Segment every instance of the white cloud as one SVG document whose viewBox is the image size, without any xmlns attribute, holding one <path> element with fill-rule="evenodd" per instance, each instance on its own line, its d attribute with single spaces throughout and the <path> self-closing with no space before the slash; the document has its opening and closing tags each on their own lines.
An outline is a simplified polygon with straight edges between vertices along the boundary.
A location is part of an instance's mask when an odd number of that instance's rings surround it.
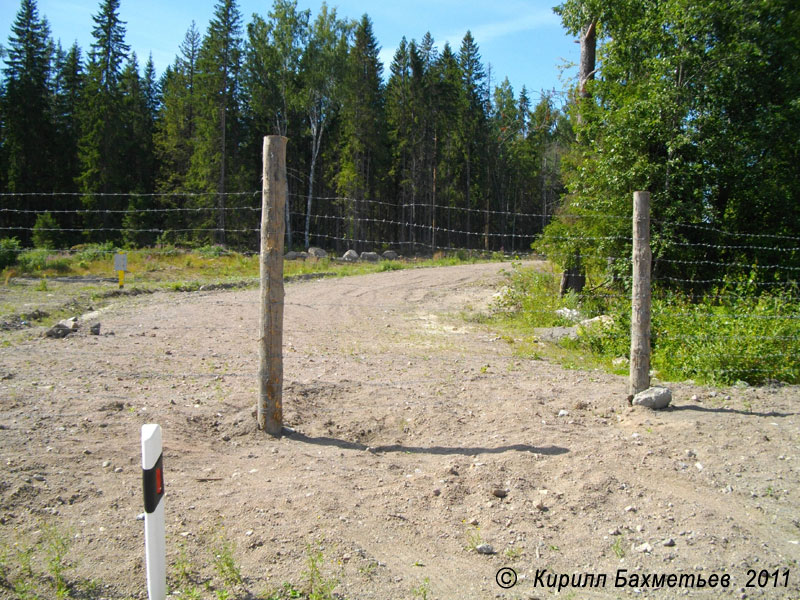
<svg viewBox="0 0 800 600">
<path fill-rule="evenodd" d="M 540 9 L 522 14 L 500 21 L 478 25 L 471 29 L 472 36 L 479 45 L 488 43 L 495 39 L 504 37 L 508 35 L 554 26 L 560 26 L 560 18 L 550 9 Z M 466 30 L 443 37 L 455 51 L 459 48 Z"/>
</svg>

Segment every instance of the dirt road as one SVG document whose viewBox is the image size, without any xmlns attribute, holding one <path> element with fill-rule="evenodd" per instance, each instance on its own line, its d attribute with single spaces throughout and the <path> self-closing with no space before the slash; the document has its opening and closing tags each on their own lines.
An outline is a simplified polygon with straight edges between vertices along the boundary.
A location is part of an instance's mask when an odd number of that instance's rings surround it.
<svg viewBox="0 0 800 600">
<path fill-rule="evenodd" d="M 0 348 L 3 477 L 0 486 L 0 535 L 5 546 L 38 543 L 44 523 L 70 534 L 70 581 L 100 580 L 102 598 L 144 597 L 144 582 L 139 427 L 149 421 L 164 426 L 168 552 L 171 563 L 185 563 L 203 598 L 224 586 L 213 566 L 216 543 L 229 540 L 245 581 L 232 596 L 263 598 L 287 581 L 302 589 L 309 547 L 322 549 L 322 575 L 337 580 L 336 594 L 347 599 L 462 598 L 540 598 L 554 593 L 540 573 L 607 575 L 603 586 L 571 590 L 573 597 L 683 597 L 686 589 L 614 588 L 618 568 L 637 574 L 729 575 L 730 588 L 690 588 L 690 597 L 797 597 L 800 592 L 800 423 L 797 387 L 714 389 L 674 384 L 673 408 L 659 413 L 625 406 L 625 380 L 605 373 L 569 371 L 546 362 L 515 357 L 514 345 L 459 315 L 485 310 L 506 265 L 491 263 L 287 284 L 285 316 L 285 418 L 296 432 L 276 441 L 255 430 L 258 291 L 162 293 L 120 301 L 89 320 L 79 333 L 60 341 L 35 337 Z M 761 570 L 778 571 L 778 587 L 745 587 Z M 495 577 L 501 567 L 515 569 L 517 586 L 502 590 Z M 102 322 L 101 336 L 88 335 L 89 323 Z M 478 554 L 480 545 L 488 543 L 496 554 Z"/>
</svg>

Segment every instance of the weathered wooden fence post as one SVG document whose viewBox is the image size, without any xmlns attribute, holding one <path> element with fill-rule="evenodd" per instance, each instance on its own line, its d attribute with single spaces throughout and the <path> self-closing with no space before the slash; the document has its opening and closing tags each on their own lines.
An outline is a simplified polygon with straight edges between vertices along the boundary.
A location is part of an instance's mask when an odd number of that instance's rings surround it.
<svg viewBox="0 0 800 600">
<path fill-rule="evenodd" d="M 628 391 L 630 397 L 650 387 L 650 381 L 651 285 L 650 211 L 650 193 L 645 191 L 636 191 L 633 200 L 633 275 L 631 323 L 630 376 Z"/>
<path fill-rule="evenodd" d="M 257 415 L 259 429 L 265 430 L 273 436 L 280 436 L 283 428 L 282 393 L 283 373 L 282 350 L 283 314 L 284 304 L 283 267 L 285 223 L 284 218 L 287 195 L 286 160 L 286 137 L 273 135 L 264 137 L 263 150 L 262 214 L 260 236 L 260 280 L 259 395 Z"/>
</svg>

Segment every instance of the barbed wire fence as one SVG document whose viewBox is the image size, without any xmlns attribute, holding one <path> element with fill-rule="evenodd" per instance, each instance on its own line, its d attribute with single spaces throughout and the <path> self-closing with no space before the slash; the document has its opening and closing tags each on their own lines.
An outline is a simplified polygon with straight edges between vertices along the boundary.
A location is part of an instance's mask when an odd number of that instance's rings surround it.
<svg viewBox="0 0 800 600">
<path fill-rule="evenodd" d="M 799 382 L 800 320 L 797 274 L 800 270 L 800 236 L 730 231 L 704 223 L 652 219 L 652 229 L 686 233 L 670 241 L 682 254 L 654 253 L 652 265 L 652 321 L 653 375 L 728 382 Z M 26 242 L 6 245 L 1 250 L 21 256 L 30 254 L 34 234 L 53 243 L 37 251 L 42 265 L 78 255 L 111 257 L 119 247 L 130 246 L 128 253 L 146 256 L 175 255 L 184 247 L 204 249 L 212 253 L 219 238 L 246 257 L 258 254 L 261 191 L 226 193 L 222 208 L 217 193 L 93 194 L 89 203 L 82 193 L 0 193 L 0 239 L 17 238 Z M 527 254 L 553 216 L 551 211 L 492 210 L 418 202 L 403 203 L 334 196 L 312 196 L 313 213 L 305 215 L 306 194 L 289 193 L 295 242 L 304 238 L 306 217 L 310 223 L 309 242 L 338 255 L 348 249 L 380 252 L 391 249 L 406 255 L 469 251 Z M 617 257 L 609 250 L 603 257 L 613 269 L 611 279 L 588 282 L 584 291 L 562 302 L 527 310 L 545 325 L 574 325 L 612 311 L 622 315 L 625 302 L 630 316 L 630 292 L 633 285 L 631 215 L 583 214 L 568 218 L 615 222 L 614 234 L 550 236 L 550 240 L 577 242 L 587 247 L 623 249 Z M 612 325 L 584 325 L 589 345 L 606 351 L 615 347 L 619 358 L 629 358 L 630 320 L 623 317 Z M 774 258 L 759 263 L 738 258 L 748 253 Z M 226 213 L 224 230 L 217 226 L 219 210 Z M 667 369 L 663 354 L 670 353 L 672 366 Z"/>
<path fill-rule="evenodd" d="M 233 249 L 246 252 L 257 252 L 260 191 L 223 193 L 158 193 L 144 194 L 102 193 L 0 193 L 0 237 L 18 237 L 24 246 L 31 247 L 34 233 L 61 242 L 47 249 L 67 253 L 83 243 L 111 241 L 131 247 L 172 245 L 185 246 L 220 243 Z M 428 254 L 442 250 L 470 250 L 527 253 L 536 235 L 540 233 L 551 217 L 546 206 L 544 212 L 524 212 L 511 207 L 507 210 L 494 210 L 445 205 L 428 202 L 391 202 L 342 196 L 312 196 L 313 211 L 307 215 L 304 206 L 309 197 L 305 194 L 289 193 L 290 225 L 286 235 L 286 249 L 301 249 L 306 234 L 305 223 L 309 219 L 308 244 L 338 251 L 353 249 L 359 252 L 393 249 L 406 254 Z M 66 205 L 71 208 L 43 208 L 38 206 Z M 48 221 L 36 221 L 48 214 Z M 225 219 L 218 219 L 219 213 L 225 213 Z"/>
</svg>

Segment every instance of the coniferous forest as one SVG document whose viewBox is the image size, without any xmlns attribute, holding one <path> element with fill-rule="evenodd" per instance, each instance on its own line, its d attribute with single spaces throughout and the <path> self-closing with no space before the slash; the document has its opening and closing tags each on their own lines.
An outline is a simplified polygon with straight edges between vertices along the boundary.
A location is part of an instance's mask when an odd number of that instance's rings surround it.
<svg viewBox="0 0 800 600">
<path fill-rule="evenodd" d="M 289 194 L 286 247 L 354 247 L 360 251 L 394 243 L 413 250 L 440 247 L 525 250 L 555 207 L 560 191 L 559 158 L 571 133 L 556 95 L 513 90 L 507 79 L 500 82 L 482 62 L 478 44 L 467 31 L 459 48 L 439 47 L 429 33 L 420 41 L 402 39 L 385 75 L 369 16 L 352 21 L 323 4 L 314 18 L 291 0 L 275 0 L 269 13 L 245 20 L 234 0 L 219 0 L 207 28 L 191 22 L 172 65 L 159 75 L 150 59 L 136 56 L 125 42 L 125 23 L 119 19 L 120 0 L 102 0 L 94 16 L 91 48 L 61 47 L 33 0 L 22 0 L 5 49 L 1 106 L 0 189 L 13 195 L 3 197 L 2 224 L 27 247 L 36 235 L 50 248 L 66 248 L 79 243 L 111 241 L 133 247 L 160 244 L 214 244 L 255 249 L 259 221 L 262 137 L 269 134 L 286 135 Z"/>
<path fill-rule="evenodd" d="M 291 0 L 275 0 L 268 13 L 245 19 L 234 0 L 218 0 L 210 24 L 190 24 L 173 63 L 162 74 L 127 46 L 117 0 L 102 0 L 93 19 L 93 42 L 89 48 L 61 47 L 33 0 L 22 0 L 3 52 L 4 67 L 0 95 L 0 174 L 2 237 L 16 237 L 21 245 L 64 249 L 81 243 L 106 242 L 129 246 L 213 244 L 256 250 L 263 135 L 278 134 L 288 137 L 287 247 L 378 249 L 391 244 L 410 252 L 446 248 L 525 251 L 534 243 L 558 264 L 621 274 L 629 267 L 631 192 L 648 189 L 652 195 L 654 269 L 658 276 L 711 281 L 720 268 L 777 284 L 791 282 L 800 266 L 800 29 L 800 9 L 795 0 L 676 1 L 566 0 L 556 8 L 566 32 L 581 42 L 580 75 L 572 91 L 544 93 L 515 89 L 482 61 L 477 41 L 467 31 L 459 47 L 438 44 L 428 33 L 420 41 L 401 39 L 386 74 L 368 15 L 353 21 L 323 3 L 314 17 Z"/>
</svg>

